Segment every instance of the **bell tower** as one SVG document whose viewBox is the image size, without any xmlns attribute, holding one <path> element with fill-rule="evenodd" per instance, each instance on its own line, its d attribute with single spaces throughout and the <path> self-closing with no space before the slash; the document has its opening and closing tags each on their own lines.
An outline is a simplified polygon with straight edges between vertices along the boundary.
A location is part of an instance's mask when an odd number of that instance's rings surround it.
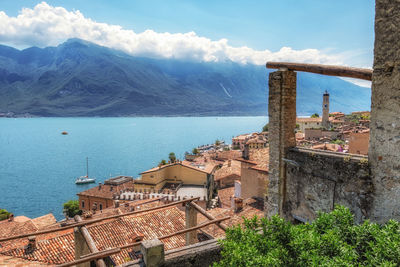
<svg viewBox="0 0 400 267">
<path fill-rule="evenodd" d="M 329 124 L 329 94 L 326 90 L 325 93 L 323 95 L 322 118 L 322 126 L 327 129 L 328 129 L 330 125 Z"/>
</svg>

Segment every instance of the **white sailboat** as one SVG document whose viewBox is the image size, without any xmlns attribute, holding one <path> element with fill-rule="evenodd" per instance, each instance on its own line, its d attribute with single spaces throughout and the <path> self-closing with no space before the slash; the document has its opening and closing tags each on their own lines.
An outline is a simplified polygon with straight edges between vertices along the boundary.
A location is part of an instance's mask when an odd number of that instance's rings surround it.
<svg viewBox="0 0 400 267">
<path fill-rule="evenodd" d="M 75 184 L 82 184 L 93 183 L 95 182 L 95 178 L 89 178 L 88 169 L 88 156 L 86 159 L 87 172 L 86 176 L 83 176 L 76 178 Z"/>
</svg>

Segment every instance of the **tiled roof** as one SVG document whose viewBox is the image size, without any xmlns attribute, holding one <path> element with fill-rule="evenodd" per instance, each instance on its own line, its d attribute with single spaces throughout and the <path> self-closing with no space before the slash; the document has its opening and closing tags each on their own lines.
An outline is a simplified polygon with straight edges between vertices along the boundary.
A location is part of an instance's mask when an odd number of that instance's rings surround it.
<svg viewBox="0 0 400 267">
<path fill-rule="evenodd" d="M 315 122 L 322 122 L 322 118 L 296 118 L 296 123 L 301 123 L 310 122 L 308 123 Z"/>
<path fill-rule="evenodd" d="M 241 163 L 238 161 L 234 160 L 230 160 L 230 167 L 228 161 L 227 161 L 223 164 L 221 168 L 215 171 L 214 176 L 215 181 L 223 179 L 231 176 L 234 175 L 240 178 L 241 172 Z"/>
<path fill-rule="evenodd" d="M 237 213 L 235 213 L 232 209 L 218 208 L 212 209 L 207 211 L 208 213 L 217 218 L 221 218 L 227 216 L 232 216 L 229 220 L 222 222 L 229 227 L 231 227 L 239 224 L 243 224 L 244 220 L 243 217 L 250 219 L 256 216 L 260 218 L 264 216 L 263 205 L 262 201 L 251 199 L 246 203 L 244 203 L 243 210 Z M 220 238 L 225 236 L 225 232 L 215 225 L 210 225 L 201 229 L 215 238 Z M 203 223 L 209 220 L 202 215 L 198 213 L 198 223 Z"/>
<path fill-rule="evenodd" d="M 176 207 L 169 207 L 161 209 L 142 213 L 135 215 L 127 216 L 116 219 L 111 219 L 87 226 L 89 232 L 99 250 L 123 245 L 135 242 L 136 238 L 143 235 L 145 239 L 151 239 L 176 232 L 185 228 L 185 218 L 183 213 Z M 0 252 L 1 254 L 30 260 L 53 264 L 58 264 L 68 262 L 74 260 L 74 235 L 72 229 L 68 229 L 62 232 L 42 235 L 37 237 L 36 248 L 34 252 L 29 254 L 25 252 L 24 246 L 28 243 L 25 238 L 20 247 Z M 165 250 L 181 247 L 185 245 L 185 239 L 184 235 L 178 235 L 161 241 L 165 244 Z M 111 259 L 118 265 L 126 261 L 125 259 L 130 257 L 129 252 L 133 249 L 126 249 L 117 254 L 111 256 Z"/>
<path fill-rule="evenodd" d="M 0 267 L 13 267 L 11 266 L 18 267 L 41 267 L 45 266 L 46 267 L 50 266 L 49 264 L 31 261 L 26 260 L 14 257 L 0 255 Z"/>
<path fill-rule="evenodd" d="M 215 166 L 214 164 L 206 164 L 204 169 L 198 168 L 194 166 L 190 165 L 192 164 L 192 162 L 186 161 L 183 161 L 179 162 L 169 164 L 163 165 L 162 165 L 158 167 L 154 167 L 154 168 L 148 170 L 141 173 L 142 174 L 153 172 L 162 169 L 167 168 L 173 166 L 178 165 L 190 168 L 195 170 L 198 171 L 206 173 L 211 173 Z"/>
<path fill-rule="evenodd" d="M 265 148 L 253 150 L 250 150 L 250 154 L 249 156 L 251 161 L 253 161 L 257 163 L 257 165 L 252 167 L 251 168 L 264 171 L 268 171 L 269 157 L 269 147 Z"/>
<path fill-rule="evenodd" d="M 121 190 L 129 189 L 133 189 L 134 187 L 134 181 L 130 181 L 117 186 L 106 184 L 99 185 L 79 193 L 76 195 L 96 197 L 108 199 L 113 199 L 113 195 Z"/>
<path fill-rule="evenodd" d="M 43 216 L 32 219 L 32 221 L 37 228 L 40 229 L 45 228 L 51 225 L 53 225 L 57 223 L 56 219 L 53 214 L 50 213 Z"/>
</svg>

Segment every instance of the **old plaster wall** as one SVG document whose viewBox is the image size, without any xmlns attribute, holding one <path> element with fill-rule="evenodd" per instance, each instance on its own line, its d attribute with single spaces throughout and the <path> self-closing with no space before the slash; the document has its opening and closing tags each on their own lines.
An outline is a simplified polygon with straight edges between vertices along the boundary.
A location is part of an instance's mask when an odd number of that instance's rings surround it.
<svg viewBox="0 0 400 267">
<path fill-rule="evenodd" d="M 371 205 L 371 194 L 373 190 L 372 180 L 369 171 L 368 163 L 366 158 L 358 156 L 350 156 L 345 154 L 322 152 L 297 148 L 293 148 L 287 153 L 286 158 L 287 191 L 284 209 L 287 217 L 293 219 L 297 219 L 301 221 L 310 221 L 314 220 L 318 211 L 330 212 L 336 204 L 347 206 L 354 213 L 356 222 L 361 222 L 369 216 Z"/>
<path fill-rule="evenodd" d="M 369 160 L 371 166 L 372 176 L 374 177 L 375 197 L 371 213 L 371 219 L 375 221 L 382 222 L 386 221 L 391 218 L 400 220 L 400 203 L 399 199 L 400 195 L 400 41 L 400 0 L 376 0 L 374 62 L 374 67 L 372 81 L 372 98 L 370 131 Z"/>
</svg>

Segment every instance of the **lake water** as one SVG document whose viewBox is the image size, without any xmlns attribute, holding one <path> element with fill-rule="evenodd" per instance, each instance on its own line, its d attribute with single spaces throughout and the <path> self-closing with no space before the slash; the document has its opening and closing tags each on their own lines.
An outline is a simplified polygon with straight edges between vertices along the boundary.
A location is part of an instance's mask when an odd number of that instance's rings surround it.
<svg viewBox="0 0 400 267">
<path fill-rule="evenodd" d="M 4 208 L 16 215 L 23 215 L 33 218 L 52 212 L 58 219 L 62 219 L 62 204 L 71 199 L 77 199 L 76 193 L 96 185 L 74 185 L 75 178 L 86 174 L 86 157 L 89 157 L 89 175 L 95 177 L 97 182 L 102 182 L 111 176 L 124 175 L 138 177 L 139 173 L 155 166 L 163 159 L 168 159 L 169 152 L 175 152 L 178 158 L 183 158 L 185 152 L 199 145 L 211 143 L 218 139 L 231 143 L 231 138 L 236 135 L 249 132 L 260 131 L 268 119 L 264 117 L 147 117 L 143 118 L 23 118 L 14 119 L 0 118 L 0 208 Z M 67 131 L 69 135 L 62 135 L 61 131 Z"/>
</svg>

